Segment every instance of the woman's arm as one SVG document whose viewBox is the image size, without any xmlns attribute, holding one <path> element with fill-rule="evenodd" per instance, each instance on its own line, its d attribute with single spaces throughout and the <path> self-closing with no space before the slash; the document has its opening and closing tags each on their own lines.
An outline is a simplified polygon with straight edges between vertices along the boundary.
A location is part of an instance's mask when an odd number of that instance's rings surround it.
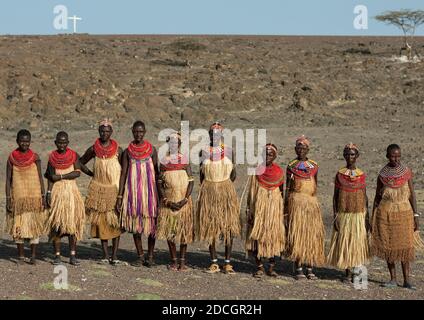
<svg viewBox="0 0 424 320">
<path fill-rule="evenodd" d="M 367 195 L 366 188 L 364 188 L 364 194 L 366 205 L 366 218 L 365 224 L 366 222 L 366 227 L 367 231 L 371 232 L 372 230 L 371 222 L 370 218 L 369 205 L 369 200 Z"/>
<path fill-rule="evenodd" d="M 6 197 L 6 211 L 9 215 L 12 211 L 12 204 L 11 195 L 12 175 L 12 168 L 13 168 L 10 162 L 8 161 L 7 160 L 6 173 L 6 183 L 5 187 Z"/>
<path fill-rule="evenodd" d="M 82 172 L 83 172 L 87 175 L 92 177 L 94 174 L 86 165 L 89 161 L 95 157 L 95 155 L 93 145 L 86 150 L 86 151 L 83 156 L 79 158 L 79 160 Z"/>
<path fill-rule="evenodd" d="M 189 182 L 186 191 L 185 196 L 186 197 L 176 204 L 179 209 L 180 209 L 186 205 L 191 194 L 193 189 L 194 183 L 192 175 L 192 171 L 190 165 L 188 164 L 185 170 L 189 178 Z"/>
<path fill-rule="evenodd" d="M 202 169 L 203 161 L 203 156 L 202 149 L 199 153 L 199 170 L 200 184 L 202 184 L 204 179 L 204 174 Z"/>
<path fill-rule="evenodd" d="M 338 233 L 339 229 L 339 222 L 337 218 L 338 208 L 338 204 L 339 192 L 340 192 L 338 187 L 337 189 L 337 176 L 336 174 L 334 190 L 333 195 L 333 226 L 336 232 L 337 231 Z"/>
<path fill-rule="evenodd" d="M 318 183 L 318 172 L 317 172 L 314 177 L 315 181 L 315 190 L 313 196 L 316 196 L 317 195 Z"/>
<path fill-rule="evenodd" d="M 53 186 L 54 182 L 52 180 L 52 176 L 53 176 L 55 171 L 53 167 L 51 165 L 49 161 L 48 164 L 45 174 L 46 179 L 47 177 L 48 183 L 46 195 L 46 204 L 49 209 L 51 206 L 51 193 Z"/>
<path fill-rule="evenodd" d="M 233 149 L 232 152 L 232 158 L 233 168 L 231 172 L 230 177 L 231 181 L 234 182 L 236 178 L 236 167 L 235 154 Z"/>
<path fill-rule="evenodd" d="M 154 167 L 156 179 L 157 179 L 160 173 L 158 157 L 157 151 L 155 147 L 153 147 L 152 158 L 152 160 Z"/>
<path fill-rule="evenodd" d="M 126 150 L 122 153 L 121 162 L 121 169 L 122 167 L 119 185 L 118 197 L 117 199 L 115 208 L 118 213 L 121 209 L 123 193 L 124 193 L 124 189 L 125 183 L 127 179 L 129 163 L 128 154 L 127 150 Z"/>
<path fill-rule="evenodd" d="M 44 180 L 42 175 L 41 166 L 41 159 L 40 159 L 37 154 L 36 163 L 37 171 L 39 176 L 39 180 L 41 191 L 41 193 L 43 205 L 44 209 L 46 207 L 45 198 L 45 191 Z"/>
<path fill-rule="evenodd" d="M 412 177 L 408 180 L 408 184 L 410 191 L 410 196 L 409 200 L 411 204 L 413 210 L 414 216 L 414 222 L 415 226 L 414 227 L 414 231 L 420 230 L 419 229 L 419 214 L 418 214 L 416 198 L 415 192 L 413 184 L 413 180 Z"/>
<path fill-rule="evenodd" d="M 373 209 L 372 212 L 374 213 L 375 210 L 379 205 L 381 201 L 382 197 L 382 193 L 384 186 L 380 179 L 381 178 L 377 178 L 377 184 L 375 196 L 373 205 Z"/>
</svg>

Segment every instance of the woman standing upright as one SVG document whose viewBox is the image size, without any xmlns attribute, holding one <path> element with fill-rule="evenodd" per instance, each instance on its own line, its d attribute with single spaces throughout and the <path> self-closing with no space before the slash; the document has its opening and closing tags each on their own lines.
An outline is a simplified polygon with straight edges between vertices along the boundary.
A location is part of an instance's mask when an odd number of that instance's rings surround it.
<svg viewBox="0 0 424 320">
<path fill-rule="evenodd" d="M 288 257 L 296 262 L 296 278 L 298 280 L 307 278 L 313 280 L 317 278 L 313 272 L 313 266 L 319 266 L 323 264 L 325 259 L 324 254 L 324 227 L 320 205 L 317 198 L 318 164 L 314 161 L 307 158 L 309 150 L 310 142 L 305 136 L 301 136 L 296 140 L 295 151 L 298 157 L 290 162 L 287 169 L 286 189 L 285 198 L 285 208 L 286 212 L 288 233 L 287 240 L 287 251 Z M 306 265 L 307 271 L 306 278 L 303 272 L 303 265 Z"/>
<path fill-rule="evenodd" d="M 404 279 L 403 287 L 410 289 L 415 289 L 410 280 L 410 264 L 415 258 L 415 241 L 420 240 L 417 233 L 414 239 L 414 231 L 419 231 L 419 225 L 417 207 L 412 178 L 412 170 L 401 163 L 401 150 L 399 146 L 395 144 L 391 144 L 387 148 L 386 156 L 389 162 L 380 170 L 377 182 L 377 188 L 374 203 L 372 222 L 372 253 L 377 256 L 387 261 L 390 274 L 390 281 L 384 284 L 385 287 L 397 287 L 395 262 L 401 262 Z"/>
<path fill-rule="evenodd" d="M 330 247 L 330 251 L 327 259 L 330 264 L 346 271 L 346 276 L 345 281 L 351 281 L 352 270 L 354 279 L 359 276 L 359 267 L 367 263 L 369 258 L 369 249 L 367 233 L 369 226 L 368 201 L 366 193 L 366 174 L 356 166 L 356 161 L 359 156 L 359 148 L 354 144 L 350 143 L 344 147 L 343 154 L 346 161 L 346 166 L 340 169 L 337 173 L 335 179 L 335 186 L 333 200 L 334 224 L 334 229 Z"/>
<path fill-rule="evenodd" d="M 220 268 L 217 262 L 216 246 L 216 241 L 220 238 L 224 241 L 225 247 L 225 261 L 222 271 L 227 274 L 233 274 L 235 273 L 230 262 L 233 238 L 240 235 L 241 224 L 240 223 L 240 213 L 239 202 L 233 182 L 236 177 L 236 171 L 232 149 L 224 145 L 223 140 L 223 126 L 217 122 L 211 125 L 209 132 L 210 138 L 210 145 L 207 149 L 200 151 L 200 177 L 201 185 L 198 198 L 197 207 L 197 231 L 196 233 L 201 241 L 207 241 L 209 245 L 211 264 L 207 272 L 212 273 L 220 272 Z"/>
</svg>

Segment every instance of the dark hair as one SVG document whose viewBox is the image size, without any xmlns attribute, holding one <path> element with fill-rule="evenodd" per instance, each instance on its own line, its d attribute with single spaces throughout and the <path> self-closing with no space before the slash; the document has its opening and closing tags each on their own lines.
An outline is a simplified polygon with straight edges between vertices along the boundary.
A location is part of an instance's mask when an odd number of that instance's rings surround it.
<svg viewBox="0 0 424 320">
<path fill-rule="evenodd" d="M 387 147 L 386 153 L 387 157 L 392 151 L 396 150 L 400 150 L 401 149 L 399 145 L 397 144 L 391 144 Z"/>
<path fill-rule="evenodd" d="M 31 140 L 31 135 L 30 131 L 29 131 L 25 129 L 21 129 L 17 134 L 17 140 L 18 140 L 23 137 L 26 136 L 28 136 Z"/>
<path fill-rule="evenodd" d="M 140 126 L 144 128 L 145 130 L 145 125 L 143 121 L 137 120 L 139 121 L 135 121 L 132 127 L 132 129 L 136 129 L 135 128 Z"/>
<path fill-rule="evenodd" d="M 56 136 L 56 140 L 57 140 L 61 137 L 64 137 L 69 140 L 69 138 L 68 134 L 64 131 L 59 131 L 61 132 L 58 132 Z"/>
</svg>

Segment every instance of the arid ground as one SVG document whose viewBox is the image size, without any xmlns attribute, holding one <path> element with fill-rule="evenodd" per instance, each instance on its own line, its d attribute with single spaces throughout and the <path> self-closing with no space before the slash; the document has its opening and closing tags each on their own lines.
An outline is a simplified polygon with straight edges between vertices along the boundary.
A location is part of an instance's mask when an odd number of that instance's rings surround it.
<svg viewBox="0 0 424 320">
<path fill-rule="evenodd" d="M 204 128 L 217 119 L 230 129 L 267 129 L 267 139 L 279 148 L 278 163 L 285 167 L 294 156 L 293 143 L 298 134 L 306 134 L 312 141 L 310 157 L 320 163 L 319 192 L 326 228 L 327 250 L 331 234 L 333 178 L 336 172 L 343 164 L 342 147 L 351 141 L 359 145 L 361 152 L 358 165 L 368 174 L 368 194 L 371 206 L 374 197 L 377 173 L 385 163 L 385 149 L 389 143 L 400 143 L 404 163 L 412 167 L 420 212 L 424 211 L 424 103 L 424 62 L 406 62 L 398 57 L 401 38 L 387 37 L 335 37 L 125 36 L 0 36 L 0 167 L 5 169 L 8 154 L 15 146 L 16 132 L 21 128 L 29 128 L 33 135 L 33 149 L 41 155 L 45 169 L 48 152 L 54 148 L 53 142 L 56 131 L 65 130 L 70 133 L 71 147 L 81 153 L 94 142 L 98 120 L 106 116 L 114 120 L 114 137 L 124 148 L 131 139 L 130 126 L 134 120 L 142 119 L 147 125 L 147 139 L 159 147 L 158 132 L 165 127 L 179 129 L 181 119 L 190 121 L 190 129 Z M 167 271 L 168 255 L 166 243 L 158 240 L 156 252 L 157 266 L 150 269 L 145 267 L 99 265 L 100 248 L 98 240 L 86 238 L 78 247 L 81 266 L 73 267 L 66 263 L 69 273 L 70 290 L 54 290 L 53 283 L 52 248 L 46 237 L 42 238 L 39 253 L 40 260 L 37 266 L 15 264 L 16 248 L 9 235 L 2 233 L 0 243 L 0 299 L 350 299 L 424 299 L 424 255 L 418 254 L 412 269 L 412 279 L 418 290 L 380 288 L 381 283 L 389 278 L 384 260 L 373 258 L 368 268 L 368 290 L 358 290 L 340 281 L 343 271 L 328 267 L 318 268 L 318 281 L 294 281 L 292 263 L 284 259 L 278 262 L 278 278 L 253 279 L 254 264 L 251 259 L 246 259 L 241 239 L 236 240 L 234 247 L 234 265 L 237 275 L 210 275 L 203 272 L 209 261 L 206 243 L 196 243 L 189 246 L 188 260 L 192 268 L 188 273 Z M 119 258 L 130 263 L 136 258 L 131 235 L 123 234 Z M 236 189 L 241 197 L 246 181 L 246 165 L 239 165 Z M 81 191 L 85 196 L 89 179 L 82 176 L 78 181 Z M 196 176 L 194 198 L 199 187 L 198 166 L 192 165 Z M 424 53 L 424 38 L 417 38 L 416 43 L 418 51 Z M 3 194 L 0 198 L 0 207 L 5 208 L 5 198 Z M 0 181 L 5 181 L 5 170 L 0 171 Z M 2 208 L 0 215 L 2 223 L 6 212 Z M 398 276 L 401 283 L 401 271 L 398 267 Z M 62 251 L 67 256 L 67 244 Z M 241 213 L 246 208 L 243 200 Z"/>
</svg>

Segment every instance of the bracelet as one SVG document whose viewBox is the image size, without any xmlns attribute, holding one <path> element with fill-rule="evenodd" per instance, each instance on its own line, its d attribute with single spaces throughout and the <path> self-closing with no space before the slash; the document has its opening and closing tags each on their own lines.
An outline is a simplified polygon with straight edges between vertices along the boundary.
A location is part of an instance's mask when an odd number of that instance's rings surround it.
<svg viewBox="0 0 424 320">
<path fill-rule="evenodd" d="M 415 213 L 414 212 L 414 217 L 420 217 L 421 213 L 417 213 L 419 212 Z"/>
<path fill-rule="evenodd" d="M 118 195 L 117 197 L 118 199 L 122 199 L 124 197 L 122 195 Z"/>
<path fill-rule="evenodd" d="M 51 191 L 49 190 L 45 193 L 47 194 L 51 194 Z"/>
<path fill-rule="evenodd" d="M 63 176 L 64 175 L 60 174 L 60 180 L 63 180 Z"/>
</svg>

